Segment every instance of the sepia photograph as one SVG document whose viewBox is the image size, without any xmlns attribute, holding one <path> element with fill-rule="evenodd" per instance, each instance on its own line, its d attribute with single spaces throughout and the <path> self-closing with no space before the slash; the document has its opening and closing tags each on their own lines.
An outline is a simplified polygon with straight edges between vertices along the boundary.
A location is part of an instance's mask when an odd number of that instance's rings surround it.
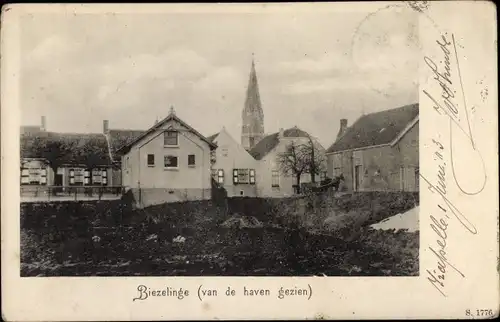
<svg viewBox="0 0 500 322">
<path fill-rule="evenodd" d="M 496 10 L 490 1 L 375 1 L 371 2 L 146 4 L 18 4 L 1 7 L 1 93 L 2 319 L 9 321 L 71 321 L 326 319 L 490 319 L 500 314 L 500 238 L 498 204 L 498 102 Z"/>
<path fill-rule="evenodd" d="M 367 12 L 296 14 L 213 14 L 101 15 L 43 14 L 22 17 L 21 32 L 20 109 L 21 276 L 232 276 L 419 276 L 419 129 L 418 72 L 419 43 L 417 13 L 407 6 L 382 10 L 377 16 L 365 18 Z"/>
</svg>

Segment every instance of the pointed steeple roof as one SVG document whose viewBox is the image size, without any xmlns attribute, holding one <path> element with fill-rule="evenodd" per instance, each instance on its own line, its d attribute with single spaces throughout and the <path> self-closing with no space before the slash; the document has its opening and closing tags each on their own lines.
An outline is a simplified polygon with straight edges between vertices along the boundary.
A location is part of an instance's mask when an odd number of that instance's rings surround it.
<svg viewBox="0 0 500 322">
<path fill-rule="evenodd" d="M 254 56 L 252 53 L 252 59 L 251 68 L 245 101 L 245 105 L 244 110 L 247 111 L 259 111 L 259 113 L 262 113 L 262 109 L 259 90 L 258 83 L 255 66 Z"/>
</svg>

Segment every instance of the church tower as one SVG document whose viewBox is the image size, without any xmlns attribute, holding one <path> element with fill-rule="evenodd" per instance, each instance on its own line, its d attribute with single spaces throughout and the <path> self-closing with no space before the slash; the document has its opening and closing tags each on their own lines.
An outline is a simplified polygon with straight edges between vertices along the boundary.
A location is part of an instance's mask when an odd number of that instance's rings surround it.
<svg viewBox="0 0 500 322">
<path fill-rule="evenodd" d="M 245 104 L 242 113 L 242 125 L 241 144 L 245 149 L 249 150 L 255 146 L 264 136 L 264 114 L 262 109 L 255 66 L 254 60 L 252 56 L 252 61 L 250 75 L 246 95 Z"/>
</svg>

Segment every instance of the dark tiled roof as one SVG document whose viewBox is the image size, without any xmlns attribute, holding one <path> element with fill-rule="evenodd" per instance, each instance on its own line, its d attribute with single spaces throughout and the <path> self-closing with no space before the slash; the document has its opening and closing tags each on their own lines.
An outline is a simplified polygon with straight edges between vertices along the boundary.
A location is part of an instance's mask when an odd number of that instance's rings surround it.
<svg viewBox="0 0 500 322">
<path fill-rule="evenodd" d="M 39 158 L 49 160 L 57 160 L 58 164 L 97 166 L 107 166 L 111 164 L 106 137 L 102 134 L 87 134 L 65 133 L 43 132 L 38 135 L 21 135 L 20 144 L 21 158 Z"/>
<path fill-rule="evenodd" d="M 373 146 L 378 145 L 387 144 L 391 142 L 406 128 L 408 124 L 418 116 L 419 112 L 419 103 L 365 115 L 361 117 L 350 127 L 346 131 L 344 135 L 337 139 L 335 143 L 330 146 L 326 153 Z"/>
<path fill-rule="evenodd" d="M 117 151 L 122 147 L 132 142 L 142 135 L 146 131 L 140 130 L 128 130 L 114 129 L 110 129 L 107 136 L 108 137 L 110 153 L 111 153 L 111 157 L 114 162 L 120 162 L 120 157 Z"/>
<path fill-rule="evenodd" d="M 272 150 L 279 144 L 279 132 L 277 132 L 266 136 L 259 141 L 249 152 L 256 160 L 260 160 Z M 296 127 L 292 127 L 294 128 L 287 129 L 283 131 L 283 137 L 308 137 L 308 133 Z"/>
</svg>

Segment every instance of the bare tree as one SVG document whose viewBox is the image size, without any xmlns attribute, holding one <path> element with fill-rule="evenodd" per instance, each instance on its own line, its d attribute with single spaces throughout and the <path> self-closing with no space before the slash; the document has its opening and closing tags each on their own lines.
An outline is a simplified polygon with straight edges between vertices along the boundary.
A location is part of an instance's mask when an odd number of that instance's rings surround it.
<svg viewBox="0 0 500 322">
<path fill-rule="evenodd" d="M 291 173 L 295 177 L 297 188 L 297 192 L 300 193 L 300 185 L 301 175 L 307 171 L 308 165 L 304 156 L 302 146 L 293 141 L 288 145 L 286 147 L 285 152 L 278 154 L 277 159 L 277 163 L 280 170 L 283 174 L 287 175 Z"/>
<path fill-rule="evenodd" d="M 311 181 L 315 183 L 315 175 L 319 175 L 324 169 L 323 165 L 325 160 L 324 154 L 314 144 L 311 138 L 309 138 L 308 142 L 299 144 L 293 141 L 288 145 L 286 147 L 285 152 L 278 154 L 277 161 L 278 166 L 281 172 L 286 175 L 291 174 L 295 177 L 297 189 L 297 192 L 300 193 L 300 183 L 302 174 L 309 173 L 311 176 Z"/>
<path fill-rule="evenodd" d="M 326 157 L 323 151 L 318 148 L 313 142 L 312 138 L 309 135 L 308 139 L 308 143 L 304 144 L 300 146 L 304 160 L 307 165 L 306 173 L 309 173 L 311 177 L 311 182 L 313 183 L 317 182 L 315 181 L 316 175 L 321 175 L 322 172 L 325 171 L 324 165 L 326 161 Z"/>
</svg>

